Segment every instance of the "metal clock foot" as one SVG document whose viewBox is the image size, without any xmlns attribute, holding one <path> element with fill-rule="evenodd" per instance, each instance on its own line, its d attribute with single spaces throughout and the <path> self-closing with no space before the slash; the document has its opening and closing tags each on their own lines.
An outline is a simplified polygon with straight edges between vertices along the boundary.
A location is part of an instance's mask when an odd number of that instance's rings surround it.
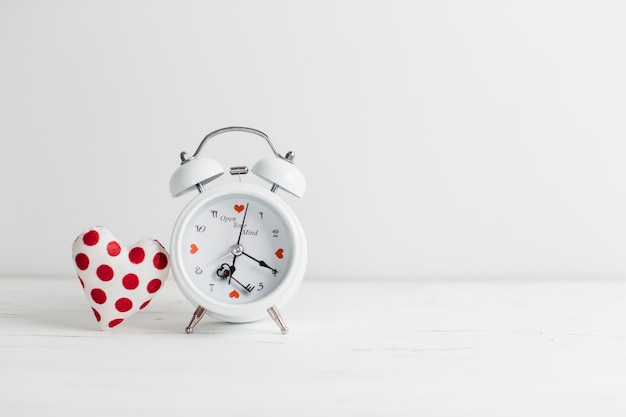
<svg viewBox="0 0 626 417">
<path fill-rule="evenodd" d="M 289 330 L 276 306 L 272 306 L 267 310 L 270 316 L 275 322 L 279 327 L 283 335 L 287 334 Z"/>
<path fill-rule="evenodd" d="M 206 312 L 206 309 L 200 306 L 195 310 L 195 311 L 191 320 L 189 324 L 185 329 L 187 334 L 191 334 L 194 330 L 195 326 L 200 322 Z"/>
</svg>

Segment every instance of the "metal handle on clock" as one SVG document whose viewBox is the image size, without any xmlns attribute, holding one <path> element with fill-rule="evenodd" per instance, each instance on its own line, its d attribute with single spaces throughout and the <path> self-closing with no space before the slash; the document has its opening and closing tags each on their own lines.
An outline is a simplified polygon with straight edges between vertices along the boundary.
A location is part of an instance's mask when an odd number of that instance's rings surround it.
<svg viewBox="0 0 626 417">
<path fill-rule="evenodd" d="M 224 170 L 218 162 L 209 158 L 199 158 L 200 154 L 209 140 L 221 134 L 231 132 L 242 132 L 254 134 L 264 139 L 270 147 L 275 157 L 264 158 L 256 162 L 252 169 L 254 174 L 270 183 L 272 193 L 281 189 L 299 198 L 303 196 L 306 188 L 306 182 L 301 172 L 293 163 L 295 152 L 288 152 L 283 156 L 279 154 L 269 137 L 265 133 L 252 128 L 235 126 L 215 130 L 205 136 L 192 156 L 182 151 L 180 155 L 181 164 L 170 179 L 170 191 L 173 196 L 177 197 L 195 188 L 202 194 L 206 185 L 224 173 Z M 247 173 L 247 167 L 235 167 L 230 173 L 238 175 Z"/>
<path fill-rule="evenodd" d="M 261 137 L 265 139 L 272 151 L 276 156 L 280 158 L 290 160 L 285 157 L 281 156 L 277 150 L 268 136 L 264 133 L 258 130 L 252 128 L 236 126 L 218 129 L 210 133 L 205 136 L 196 150 L 192 156 L 187 159 L 192 159 L 198 157 L 207 142 L 212 138 L 221 134 L 231 132 L 242 132 L 254 134 Z"/>
</svg>

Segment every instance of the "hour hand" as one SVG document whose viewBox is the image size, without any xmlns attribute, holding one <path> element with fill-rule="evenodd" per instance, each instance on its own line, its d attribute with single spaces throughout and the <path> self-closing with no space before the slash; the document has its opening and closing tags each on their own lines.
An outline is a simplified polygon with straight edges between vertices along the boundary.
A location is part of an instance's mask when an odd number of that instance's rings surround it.
<svg viewBox="0 0 626 417">
<path fill-rule="evenodd" d="M 266 268 L 272 271 L 272 273 L 274 276 L 276 275 L 278 271 L 275 269 L 269 266 L 265 261 L 257 259 L 244 252 L 242 254 L 256 262 L 259 266 Z"/>
</svg>

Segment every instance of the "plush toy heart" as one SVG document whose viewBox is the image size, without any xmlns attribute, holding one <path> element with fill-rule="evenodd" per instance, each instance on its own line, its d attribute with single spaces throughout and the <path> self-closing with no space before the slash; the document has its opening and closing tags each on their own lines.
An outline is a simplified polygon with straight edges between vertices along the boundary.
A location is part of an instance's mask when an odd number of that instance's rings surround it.
<svg viewBox="0 0 626 417">
<path fill-rule="evenodd" d="M 94 227 L 78 236 L 72 246 L 72 254 L 77 274 L 95 316 L 102 330 L 108 330 L 118 325 L 138 311 L 144 309 L 162 286 L 169 273 L 169 259 L 166 251 L 158 241 L 151 239 L 143 239 L 127 249 L 118 242 L 109 230 L 101 227 Z"/>
</svg>

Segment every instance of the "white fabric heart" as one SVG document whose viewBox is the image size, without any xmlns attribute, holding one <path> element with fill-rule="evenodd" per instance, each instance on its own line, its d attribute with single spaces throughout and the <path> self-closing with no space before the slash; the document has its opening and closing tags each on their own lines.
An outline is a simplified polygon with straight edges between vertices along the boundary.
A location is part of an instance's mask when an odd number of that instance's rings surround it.
<svg viewBox="0 0 626 417">
<path fill-rule="evenodd" d="M 169 258 L 165 248 L 155 239 L 144 239 L 127 248 L 121 245 L 108 229 L 101 227 L 93 227 L 77 237 L 72 246 L 72 254 L 75 268 L 86 295 L 87 299 L 102 330 L 112 329 L 137 312 L 145 308 L 162 286 L 169 273 Z"/>
</svg>

